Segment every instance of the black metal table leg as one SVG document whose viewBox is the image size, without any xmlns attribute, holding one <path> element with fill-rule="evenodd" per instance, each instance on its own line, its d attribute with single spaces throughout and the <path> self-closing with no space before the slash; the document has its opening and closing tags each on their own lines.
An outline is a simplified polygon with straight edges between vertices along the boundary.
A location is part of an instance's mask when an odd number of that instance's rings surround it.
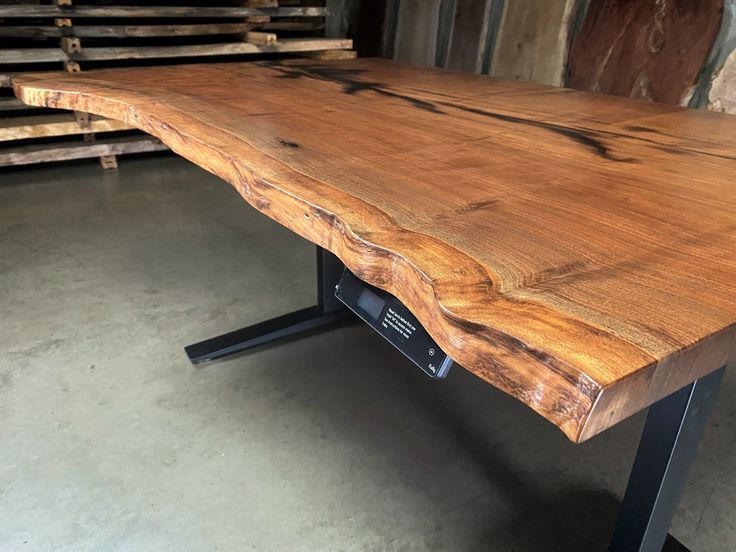
<svg viewBox="0 0 736 552">
<path fill-rule="evenodd" d="M 334 296 L 334 289 L 343 273 L 343 265 L 337 257 L 318 246 L 317 254 L 318 305 L 287 314 L 282 316 L 184 347 L 189 359 L 195 364 L 217 359 L 267 343 L 319 328 L 326 328 L 353 317 L 351 312 Z"/>
<path fill-rule="evenodd" d="M 317 264 L 318 306 L 323 315 L 335 312 L 343 312 L 347 310 L 345 306 L 335 295 L 335 289 L 344 271 L 344 266 L 340 260 L 333 254 L 317 246 Z"/>
<path fill-rule="evenodd" d="M 660 552 L 667 537 L 670 524 L 686 481 L 689 469 L 694 459 L 725 370 L 721 368 L 652 405 L 649 411 L 608 552 Z"/>
</svg>

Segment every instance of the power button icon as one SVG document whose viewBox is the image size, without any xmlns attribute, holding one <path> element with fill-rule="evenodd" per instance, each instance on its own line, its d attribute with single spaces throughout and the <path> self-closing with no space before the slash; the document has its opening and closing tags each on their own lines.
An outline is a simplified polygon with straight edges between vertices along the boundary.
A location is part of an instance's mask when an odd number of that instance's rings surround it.
<svg viewBox="0 0 736 552">
<path fill-rule="evenodd" d="M 430 356 L 434 356 L 435 354 L 435 350 L 434 348 L 430 348 L 428 351 L 428 352 Z"/>
</svg>

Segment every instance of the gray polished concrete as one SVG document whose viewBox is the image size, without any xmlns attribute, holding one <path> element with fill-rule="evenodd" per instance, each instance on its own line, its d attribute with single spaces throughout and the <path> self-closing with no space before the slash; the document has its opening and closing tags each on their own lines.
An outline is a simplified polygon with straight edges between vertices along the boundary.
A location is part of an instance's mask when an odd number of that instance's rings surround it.
<svg viewBox="0 0 736 552">
<path fill-rule="evenodd" d="M 366 551 L 585 551 L 604 550 L 644 417 L 636 416 L 583 445 L 574 445 L 529 409 L 459 368 L 443 383 L 430 382 L 364 325 L 348 327 L 195 369 L 181 351 L 186 344 L 313 303 L 314 248 L 247 206 L 229 186 L 177 157 L 165 157 L 121 161 L 119 171 L 104 172 L 92 163 L 0 172 L 0 550 L 129 551 L 149 550 Z M 694 551 L 730 552 L 736 549 L 735 376 L 730 371 L 671 532 Z"/>
</svg>

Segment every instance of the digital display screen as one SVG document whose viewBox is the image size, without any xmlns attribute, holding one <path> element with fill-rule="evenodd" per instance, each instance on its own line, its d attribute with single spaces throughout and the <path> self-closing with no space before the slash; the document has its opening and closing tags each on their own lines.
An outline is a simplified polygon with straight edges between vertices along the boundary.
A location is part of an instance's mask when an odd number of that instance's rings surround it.
<svg viewBox="0 0 736 552">
<path fill-rule="evenodd" d="M 367 288 L 364 288 L 361 293 L 357 302 L 357 305 L 373 318 L 377 321 L 385 305 L 385 301 L 379 297 Z"/>
</svg>

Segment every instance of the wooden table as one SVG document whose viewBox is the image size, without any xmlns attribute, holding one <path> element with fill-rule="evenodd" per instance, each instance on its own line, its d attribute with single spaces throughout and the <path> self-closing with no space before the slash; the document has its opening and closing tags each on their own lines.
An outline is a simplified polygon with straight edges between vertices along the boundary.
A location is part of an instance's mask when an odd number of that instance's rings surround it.
<svg viewBox="0 0 736 552">
<path fill-rule="evenodd" d="M 80 74 L 43 74 L 19 78 L 14 86 L 18 97 L 28 104 L 79 110 L 117 119 L 155 135 L 181 155 L 230 182 L 250 205 L 333 254 L 361 279 L 393 294 L 414 313 L 438 344 L 464 368 L 520 400 L 560 428 L 569 439 L 579 443 L 653 403 L 631 481 L 640 473 L 657 485 L 630 484 L 614 546 L 624 551 L 623 534 L 646 550 L 660 547 L 724 367 L 736 354 L 736 120 L 730 116 L 461 73 L 405 66 L 382 60 L 323 62 L 305 60 L 97 71 Z M 333 316 L 337 309 L 325 292 L 317 309 L 269 326 L 270 331 L 305 320 Z M 337 271 L 327 252 L 321 256 L 323 292 Z"/>
</svg>

